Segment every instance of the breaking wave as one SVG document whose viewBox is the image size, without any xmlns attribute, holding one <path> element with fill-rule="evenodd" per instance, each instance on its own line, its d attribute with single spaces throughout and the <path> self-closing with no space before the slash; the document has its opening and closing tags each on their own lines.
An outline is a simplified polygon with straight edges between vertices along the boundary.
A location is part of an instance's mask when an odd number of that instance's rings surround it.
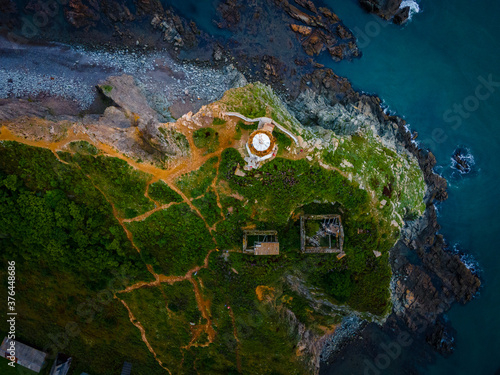
<svg viewBox="0 0 500 375">
<path fill-rule="evenodd" d="M 475 160 L 473 155 L 470 149 L 464 146 L 459 146 L 454 152 L 451 158 L 451 168 L 457 171 L 461 174 L 465 174 L 470 173 L 473 168 L 475 164 Z M 459 163 L 459 159 L 463 163 L 461 164 Z"/>
<path fill-rule="evenodd" d="M 473 274 L 479 275 L 482 271 L 482 269 L 479 263 L 474 257 L 474 256 L 465 252 L 461 246 L 460 243 L 456 243 L 452 248 L 451 251 L 459 256 L 462 262 Z"/>
<path fill-rule="evenodd" d="M 403 0 L 400 6 L 400 9 L 402 9 L 406 7 L 409 7 L 410 8 L 409 13 L 409 19 L 410 21 L 413 15 L 413 14 L 418 13 L 420 12 L 420 8 L 418 3 L 414 0 Z"/>
</svg>

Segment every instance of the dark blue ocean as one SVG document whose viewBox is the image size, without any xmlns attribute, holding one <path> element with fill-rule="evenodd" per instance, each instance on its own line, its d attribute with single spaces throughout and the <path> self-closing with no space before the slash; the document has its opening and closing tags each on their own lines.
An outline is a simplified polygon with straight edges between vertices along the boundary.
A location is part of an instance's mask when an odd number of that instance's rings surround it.
<svg viewBox="0 0 500 375">
<path fill-rule="evenodd" d="M 495 236 L 500 233 L 499 199 L 498 190 L 500 183 L 500 53 L 500 2 L 492 0 L 475 1 L 465 0 L 421 0 L 419 4 L 420 12 L 413 15 L 411 21 L 403 27 L 385 24 L 362 11 L 355 0 L 333 1 L 326 1 L 358 38 L 363 54 L 363 58 L 350 62 L 332 63 L 327 60 L 323 61 L 339 75 L 347 77 L 358 90 L 378 94 L 390 110 L 405 118 L 412 128 L 419 133 L 418 141 L 433 151 L 439 161 L 436 170 L 449 179 L 449 199 L 438 206 L 441 230 L 451 247 L 455 247 L 468 254 L 470 263 L 476 261 L 481 269 L 483 287 L 475 300 L 465 306 L 456 306 L 448 313 L 448 319 L 457 330 L 455 353 L 447 359 L 439 357 L 436 363 L 425 370 L 426 374 L 438 375 L 459 374 L 494 374 L 500 367 L 500 301 L 497 294 L 500 290 L 500 242 Z M 470 174 L 462 175 L 450 167 L 450 158 L 458 144 L 464 146 L 472 153 L 475 164 Z"/>
</svg>

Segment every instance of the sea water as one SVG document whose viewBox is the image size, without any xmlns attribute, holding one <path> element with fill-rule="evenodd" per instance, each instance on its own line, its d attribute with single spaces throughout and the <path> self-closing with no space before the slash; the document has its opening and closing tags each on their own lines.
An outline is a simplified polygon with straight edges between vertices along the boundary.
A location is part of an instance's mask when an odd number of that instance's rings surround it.
<svg viewBox="0 0 500 375">
<path fill-rule="evenodd" d="M 498 187 L 500 183 L 500 48 L 500 2 L 492 0 L 477 2 L 466 0 L 447 1 L 443 0 L 421 0 L 414 10 L 411 21 L 402 27 L 385 23 L 361 10 L 356 0 L 326 1 L 358 38 L 363 57 L 352 62 L 332 63 L 325 58 L 324 62 L 339 75 L 347 77 L 358 90 L 379 95 L 388 110 L 404 117 L 412 129 L 419 133 L 418 141 L 436 155 L 438 165 L 435 169 L 449 179 L 449 199 L 438 206 L 441 230 L 452 250 L 456 249 L 465 254 L 464 259 L 472 267 L 479 267 L 483 285 L 478 296 L 465 306 L 455 305 L 448 314 L 448 319 L 457 330 L 455 354 L 446 359 L 438 357 L 436 363 L 421 371 L 426 374 L 493 374 L 500 369 L 500 300 L 497 294 L 500 289 L 500 253 L 499 242 L 500 224 Z M 464 175 L 452 168 L 451 157 L 458 145 L 470 151 L 474 163 L 472 172 Z"/>
</svg>

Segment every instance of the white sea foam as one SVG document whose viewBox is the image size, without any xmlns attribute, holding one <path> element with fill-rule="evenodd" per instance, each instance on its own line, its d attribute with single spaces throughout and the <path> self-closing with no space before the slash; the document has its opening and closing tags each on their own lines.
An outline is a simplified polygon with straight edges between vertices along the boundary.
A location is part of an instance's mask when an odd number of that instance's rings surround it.
<svg viewBox="0 0 500 375">
<path fill-rule="evenodd" d="M 470 149 L 466 147 L 462 146 L 460 146 L 454 151 L 454 155 L 458 154 L 459 158 L 465 161 L 468 166 L 467 170 L 464 170 L 460 168 L 457 162 L 453 156 L 451 158 L 451 164 L 450 164 L 452 169 L 457 171 L 461 174 L 465 174 L 469 173 L 473 170 L 476 163 L 473 155 Z"/>
<path fill-rule="evenodd" d="M 410 8 L 409 13 L 409 19 L 411 19 L 413 15 L 413 14 L 418 13 L 420 12 L 420 8 L 418 3 L 414 0 L 403 0 L 400 6 L 400 9 L 402 9 L 406 7 L 409 7 Z"/>
<path fill-rule="evenodd" d="M 472 254 L 469 254 L 464 251 L 461 246 L 460 243 L 456 243 L 451 250 L 451 251 L 459 256 L 462 262 L 472 273 L 476 274 L 480 274 L 482 271 L 482 269 L 479 263 Z"/>
</svg>

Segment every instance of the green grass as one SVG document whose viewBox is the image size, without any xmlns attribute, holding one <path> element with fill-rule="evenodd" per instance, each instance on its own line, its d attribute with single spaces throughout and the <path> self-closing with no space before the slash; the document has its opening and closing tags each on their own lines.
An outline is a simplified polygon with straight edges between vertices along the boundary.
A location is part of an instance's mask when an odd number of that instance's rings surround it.
<svg viewBox="0 0 500 375">
<path fill-rule="evenodd" d="M 112 298 L 112 292 L 130 285 L 132 280 L 120 275 L 114 276 L 111 272 L 106 275 L 107 281 L 92 289 L 88 287 L 93 283 L 77 272 L 65 272 L 44 262 L 35 263 L 18 260 L 17 271 L 16 307 L 22 314 L 22 324 L 18 324 L 16 334 L 19 341 L 54 355 L 59 351 L 70 355 L 74 358 L 71 368 L 77 375 L 84 371 L 92 374 L 105 375 L 119 372 L 124 361 L 132 362 L 137 374 L 162 374 L 158 366 L 141 340 L 139 332 L 130 322 L 126 311 L 120 303 Z M 1 280 L 6 280 L 6 267 L 3 263 L 0 275 Z M 3 320 L 0 324 L 0 331 L 5 332 L 8 324 Z M 2 285 L 0 297 L 6 299 L 6 287 Z"/>
<path fill-rule="evenodd" d="M 301 375 L 307 373 L 301 358 L 295 355 L 298 334 L 279 312 L 288 309 L 309 329 L 319 333 L 319 326 L 330 326 L 350 312 L 315 308 L 307 296 L 286 282 L 286 276 L 295 275 L 306 288 L 314 288 L 316 297 L 363 312 L 382 315 L 389 309 L 389 285 L 391 276 L 388 251 L 400 234 L 390 223 L 393 218 L 392 204 L 400 212 L 412 218 L 420 209 L 423 179 L 414 161 L 385 149 L 372 137 L 353 136 L 323 154 L 324 161 L 354 174 L 353 182 L 337 172 L 304 160 L 292 161 L 278 157 L 242 177 L 233 175 L 236 165 L 245 163 L 236 149 L 227 149 L 222 153 L 216 189 L 220 192 L 221 211 L 211 186 L 217 174 L 218 157 L 213 157 L 197 170 L 180 177 L 175 183 L 199 210 L 210 225 L 216 223 L 216 231 L 210 233 L 202 219 L 166 184 L 160 180 L 149 187 L 149 195 L 160 203 L 179 202 L 166 210 L 156 212 L 144 221 L 127 223 L 141 254 L 132 247 L 101 190 L 124 216 L 134 216 L 153 206 L 143 195 L 151 176 L 140 173 L 118 159 L 104 157 L 86 141 L 69 144 L 75 155 L 58 153 L 68 164 L 60 163 L 50 151 L 9 142 L 0 142 L 0 281 L 0 299 L 6 299 L 6 259 L 16 259 L 18 308 L 23 314 L 23 324 L 18 326 L 19 340 L 31 346 L 63 352 L 73 357 L 72 372 L 100 375 L 119 373 L 124 361 L 132 362 L 134 374 L 165 374 L 141 339 L 140 332 L 130 321 L 127 311 L 119 300 L 105 297 L 138 281 L 151 281 L 152 277 L 144 265 L 151 264 L 156 272 L 168 275 L 182 275 L 202 262 L 210 249 L 242 249 L 242 227 L 253 225 L 258 229 L 277 229 L 280 245 L 280 256 L 260 257 L 233 252 L 224 257 L 221 252 L 214 252 L 209 259 L 209 268 L 199 270 L 192 280 L 210 304 L 209 313 L 216 335 L 213 343 L 205 347 L 179 348 L 191 341 L 193 324 L 205 324 L 197 305 L 192 282 L 186 281 L 120 293 L 146 331 L 148 340 L 162 361 L 176 374 L 236 374 L 236 347 L 241 359 L 242 373 L 282 374 Z M 318 214 L 341 213 L 345 232 L 345 257 L 339 261 L 333 254 L 300 254 L 299 216 L 303 213 Z M 292 130 L 299 125 L 267 86 L 256 84 L 229 91 L 222 100 L 228 110 L 237 110 L 251 117 L 266 114 Z M 60 348 L 53 348 L 52 337 L 64 337 L 68 322 L 75 322 L 80 332 L 69 337 Z M 256 288 L 262 285 L 274 288 L 272 304 L 257 300 Z M 361 186 L 374 191 L 378 200 L 385 198 L 390 202 L 382 209 Z M 283 150 L 291 141 L 283 133 L 275 131 L 279 146 Z M 256 126 L 237 123 L 237 132 L 250 131 Z M 230 311 L 234 313 L 239 344 L 235 341 Z M 165 131 L 160 134 L 186 142 L 185 137 Z M 205 344 L 208 336 L 203 332 L 195 343 Z M 212 142 L 200 136 L 204 148 L 210 149 Z M 1 321 L 0 331 L 7 331 L 7 322 Z M 382 257 L 374 258 L 373 250 L 382 251 Z M 314 133 L 306 131 L 302 135 L 305 140 Z M 358 235 L 358 228 L 367 232 Z"/>
<path fill-rule="evenodd" d="M 350 292 L 346 296 L 339 290 L 325 288 L 327 293 L 339 302 L 343 302 L 360 311 L 367 311 L 377 314 L 384 314 L 388 305 L 390 270 L 386 257 L 389 250 L 399 235 L 391 226 L 389 217 L 380 216 L 376 218 L 372 213 L 373 208 L 366 192 L 335 171 L 330 171 L 316 165 L 311 165 L 305 160 L 292 161 L 287 159 L 277 158 L 267 163 L 258 170 L 249 172 L 244 178 L 233 174 L 237 165 L 243 163 L 240 154 L 234 149 L 227 149 L 222 154 L 219 177 L 226 180 L 233 190 L 237 191 L 250 201 L 248 210 L 253 213 L 253 222 L 263 223 L 257 226 L 262 229 L 277 229 L 280 234 L 280 241 L 296 242 L 283 236 L 294 223 L 290 222 L 291 214 L 301 206 L 320 200 L 337 203 L 343 209 L 342 218 L 345 230 L 344 250 L 348 256 L 338 262 L 334 256 L 327 255 L 328 262 L 324 263 L 324 257 L 312 255 L 305 262 L 312 262 L 317 259 L 322 259 L 322 266 L 314 265 L 311 269 L 316 269 L 315 276 L 321 275 L 319 279 L 312 279 L 317 285 L 326 286 L 320 279 L 328 279 L 329 270 L 335 266 L 341 269 L 347 267 L 350 273 L 348 279 L 356 280 Z M 370 290 L 365 284 L 367 278 L 378 280 L 377 285 Z M 357 235 L 357 228 L 370 229 L 370 235 Z M 385 256 L 376 260 L 373 255 L 372 250 L 381 251 Z M 280 251 L 284 250 L 288 256 L 297 257 L 287 252 L 286 248 L 280 245 Z M 216 237 L 227 245 L 231 245 L 227 240 Z M 351 288 L 347 278 L 345 286 Z"/>
<path fill-rule="evenodd" d="M 135 316 L 145 329 L 148 340 L 157 353 L 160 360 L 175 374 L 184 373 L 181 369 L 182 355 L 181 347 L 189 343 L 191 336 L 188 315 L 196 314 L 197 308 L 192 285 L 187 281 L 169 286 L 163 286 L 159 288 L 145 288 L 136 290 L 130 293 L 120 295 L 127 303 Z M 188 367 L 187 362 L 183 365 Z"/>
<path fill-rule="evenodd" d="M 385 200 L 394 204 L 395 210 L 401 217 L 412 217 L 419 216 L 425 209 L 423 198 L 425 190 L 425 184 L 422 173 L 416 161 L 410 159 L 405 156 L 400 156 L 393 151 L 383 146 L 369 135 L 365 136 L 354 135 L 349 139 L 345 139 L 334 152 L 327 150 L 323 151 L 323 158 L 325 162 L 331 165 L 353 173 L 359 178 L 368 189 L 374 191 L 376 196 L 379 201 Z M 391 204 L 387 203 L 386 210 L 390 211 Z M 392 217 L 397 218 L 397 214 Z"/>
<path fill-rule="evenodd" d="M 14 142 L 3 142 L 0 146 L 0 223 L 1 230 L 0 245 L 2 258 L 0 272 L 0 298 L 7 300 L 6 260 L 16 260 L 16 308 L 22 312 L 22 324 L 17 325 L 17 337 L 21 342 L 54 354 L 58 351 L 71 354 L 74 358 L 72 368 L 77 374 L 84 371 L 94 374 L 117 373 L 126 359 L 139 369 L 137 373 L 150 374 L 158 373 L 154 360 L 143 344 L 137 330 L 131 326 L 126 312 L 109 294 L 139 280 L 152 280 L 139 255 L 129 243 L 123 230 L 114 218 L 109 204 L 79 168 L 59 162 L 49 150 L 22 145 Z M 67 334 L 67 324 L 74 321 L 79 332 L 72 330 Z M 7 324 L 4 319 L 0 324 L 0 331 L 7 331 Z M 59 344 L 55 348 L 52 338 Z"/>
<path fill-rule="evenodd" d="M 149 196 L 153 199 L 157 201 L 162 204 L 167 204 L 173 202 L 182 202 L 182 197 L 168 186 L 166 183 L 160 180 L 160 181 L 154 183 L 150 185 L 149 190 Z"/>
<path fill-rule="evenodd" d="M 226 219 L 217 224 L 216 238 L 219 248 L 223 250 L 236 249 L 241 249 L 243 232 L 240 228 L 252 223 L 251 218 L 251 212 L 248 206 L 245 206 L 243 202 L 233 197 L 221 196 L 221 203 L 223 207 L 223 213 Z"/>
<path fill-rule="evenodd" d="M 211 352 L 211 358 L 207 358 L 208 353 L 201 353 L 203 362 L 207 361 L 211 368 L 219 369 L 219 373 L 236 373 L 234 367 L 227 366 L 227 362 L 235 363 L 234 355 L 236 343 L 232 334 L 232 326 L 228 311 L 228 305 L 234 313 L 238 335 L 240 341 L 239 350 L 242 366 L 242 373 L 283 374 L 294 374 L 299 375 L 307 373 L 299 358 L 294 355 L 294 347 L 297 343 L 297 334 L 289 329 L 284 321 L 274 309 L 256 299 L 255 289 L 262 280 L 254 277 L 269 259 L 260 259 L 242 254 L 232 253 L 229 262 L 220 257 L 211 257 L 209 269 L 200 270 L 199 276 L 209 291 L 212 302 L 211 308 L 213 319 L 217 321 L 218 334 Z M 233 261 L 233 257 L 241 258 L 244 262 L 248 262 L 248 268 L 243 268 Z M 231 267 L 237 267 L 239 274 L 232 272 Z"/>
<path fill-rule="evenodd" d="M 206 149 L 206 154 L 216 151 L 219 145 L 219 140 L 218 133 L 214 129 L 210 128 L 201 128 L 196 130 L 193 134 L 193 140 L 196 147 L 202 149 Z"/>
<path fill-rule="evenodd" d="M 266 116 L 270 117 L 286 128 L 292 131 L 299 130 L 300 125 L 296 119 L 288 111 L 280 99 L 273 91 L 270 87 L 258 82 L 245 86 L 245 87 L 228 90 L 224 95 L 220 102 L 226 105 L 228 111 L 232 111 L 239 112 L 247 117 L 254 118 Z M 306 141 L 311 137 L 307 131 L 301 134 Z"/>
<path fill-rule="evenodd" d="M 235 127 L 236 135 L 235 133 L 234 139 L 239 140 L 240 140 L 242 135 L 242 131 L 252 131 L 257 129 L 258 127 L 258 122 L 252 123 L 248 125 L 243 122 L 244 121 L 238 121 Z"/>
<path fill-rule="evenodd" d="M 236 90 L 231 93 L 233 95 L 227 95 L 223 98 L 223 102 L 227 103 L 232 111 L 238 112 L 247 117 L 252 118 L 264 117 L 267 113 L 267 106 L 264 100 L 259 97 L 259 93 L 255 90 Z"/>
<path fill-rule="evenodd" d="M 192 198 L 196 198 L 205 193 L 212 182 L 215 178 L 216 174 L 216 165 L 218 161 L 218 157 L 212 157 L 203 165 L 197 170 L 183 175 L 176 180 L 176 184 L 179 188 L 187 197 Z"/>
<path fill-rule="evenodd" d="M 205 323 L 197 304 L 192 284 L 188 281 L 183 281 L 172 285 L 164 284 L 163 283 L 162 288 L 166 296 L 167 301 L 166 302 L 169 310 L 176 314 L 183 315 L 186 323 Z"/>
<path fill-rule="evenodd" d="M 123 230 L 113 216 L 111 207 L 99 190 L 94 187 L 90 181 L 79 168 L 59 162 L 49 150 L 22 145 L 14 142 L 5 142 L 0 145 L 0 233 L 0 247 L 6 256 L 22 257 L 30 262 L 46 262 L 65 271 L 77 271 L 93 279 L 92 284 L 102 279 L 104 271 L 122 268 L 137 275 L 142 275 L 140 257 L 130 244 Z"/>
<path fill-rule="evenodd" d="M 113 86 L 109 85 L 104 85 L 100 86 L 103 91 L 105 94 L 109 94 L 113 89 Z"/>
<path fill-rule="evenodd" d="M 222 220 L 221 211 L 217 204 L 217 199 L 216 194 L 210 188 L 203 196 L 197 199 L 193 200 L 193 205 L 199 209 L 202 215 L 210 226 L 214 225 L 218 221 Z"/>
<path fill-rule="evenodd" d="M 149 199 L 144 196 L 147 184 L 151 177 L 149 174 L 136 170 L 125 161 L 121 159 L 112 157 L 84 155 L 80 154 L 71 155 L 67 155 L 66 160 L 76 164 L 80 167 L 85 174 L 89 176 L 94 184 L 105 193 L 108 198 L 114 205 L 121 217 L 128 218 L 132 218 L 148 211 L 155 207 Z"/>
<path fill-rule="evenodd" d="M 247 124 L 241 120 L 239 120 L 236 125 L 236 130 L 241 129 L 251 131 L 257 130 L 258 126 L 258 122 L 250 123 L 252 124 Z"/>
<path fill-rule="evenodd" d="M 300 204 L 309 203 L 320 198 L 332 201 L 342 201 L 346 208 L 360 210 L 368 208 L 369 199 L 366 191 L 362 190 L 335 171 L 328 171 L 316 165 L 311 165 L 305 160 L 292 161 L 287 159 L 277 158 L 263 165 L 259 170 L 247 172 L 246 177 L 240 177 L 233 174 L 238 164 L 243 165 L 244 160 L 236 149 L 226 149 L 222 154 L 219 174 L 220 178 L 227 180 L 232 188 L 253 202 L 257 200 L 256 205 L 260 207 L 256 219 L 275 223 L 279 225 L 286 224 L 293 210 Z"/>
<path fill-rule="evenodd" d="M 216 116 L 213 120 L 212 124 L 215 125 L 222 125 L 226 124 L 227 121 L 223 119 L 217 117 Z"/>
<path fill-rule="evenodd" d="M 292 145 L 292 141 L 289 136 L 279 130 L 280 129 L 275 128 L 273 132 L 273 136 L 275 137 L 280 148 L 286 148 L 291 146 Z"/>
<path fill-rule="evenodd" d="M 201 265 L 208 251 L 215 247 L 210 235 L 202 219 L 197 216 L 186 203 L 172 206 L 166 210 L 156 212 L 143 221 L 139 222 L 133 222 L 126 224 L 134 236 L 135 241 L 147 263 L 153 265 L 157 271 L 169 275 L 183 275 L 190 269 L 197 265 Z"/>
</svg>

